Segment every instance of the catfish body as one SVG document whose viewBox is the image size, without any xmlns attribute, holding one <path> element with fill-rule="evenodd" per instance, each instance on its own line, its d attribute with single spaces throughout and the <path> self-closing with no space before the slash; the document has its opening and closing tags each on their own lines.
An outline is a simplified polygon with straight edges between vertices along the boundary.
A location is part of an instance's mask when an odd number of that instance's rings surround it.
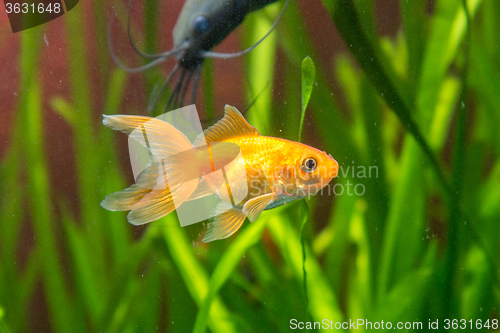
<svg viewBox="0 0 500 333">
<path fill-rule="evenodd" d="M 260 0 L 254 1 L 250 0 L 187 0 L 182 9 L 173 31 L 174 48 L 178 48 L 185 44 L 190 46 L 176 56 L 184 68 L 195 68 L 204 58 L 203 51 L 209 51 L 221 42 L 237 27 L 242 23 L 248 13 L 262 8 L 279 0 Z"/>
<path fill-rule="evenodd" d="M 152 61 L 142 66 L 131 68 L 122 64 L 114 52 L 110 38 L 108 35 L 108 45 L 113 61 L 122 69 L 130 73 L 138 73 L 156 66 L 173 56 L 178 60 L 168 75 L 162 88 L 158 89 L 150 98 L 147 109 L 148 114 L 153 114 L 160 101 L 163 94 L 167 92 L 170 83 L 175 81 L 165 106 L 165 112 L 184 105 L 184 100 L 188 92 L 189 85 L 193 82 L 190 104 L 195 104 L 203 61 L 207 58 L 229 58 L 238 57 L 251 51 L 267 37 L 274 28 L 281 17 L 290 0 L 286 0 L 283 9 L 268 33 L 253 45 L 245 50 L 234 53 L 222 53 L 210 51 L 221 42 L 235 29 L 242 23 L 246 15 L 279 0 L 187 0 L 184 5 L 173 29 L 174 46 L 168 51 L 155 54 L 144 53 L 133 42 L 129 24 L 129 38 L 133 48 L 141 56 Z"/>
</svg>

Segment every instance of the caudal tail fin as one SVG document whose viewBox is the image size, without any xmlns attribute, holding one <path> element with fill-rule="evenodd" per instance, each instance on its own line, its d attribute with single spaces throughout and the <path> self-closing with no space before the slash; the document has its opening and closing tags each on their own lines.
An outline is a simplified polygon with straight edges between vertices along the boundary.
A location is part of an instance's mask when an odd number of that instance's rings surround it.
<svg viewBox="0 0 500 333">
<path fill-rule="evenodd" d="M 115 211 L 130 211 L 127 218 L 130 223 L 137 225 L 144 224 L 158 219 L 172 212 L 191 196 L 198 186 L 198 178 L 193 176 L 197 172 L 193 170 L 192 158 L 197 155 L 192 144 L 183 134 L 170 124 L 159 119 L 142 116 L 118 115 L 109 116 L 103 115 L 103 124 L 115 130 L 121 131 L 144 146 L 150 153 L 151 159 L 147 167 L 141 172 L 135 184 L 126 189 L 107 196 L 100 204 L 104 209 Z"/>
</svg>

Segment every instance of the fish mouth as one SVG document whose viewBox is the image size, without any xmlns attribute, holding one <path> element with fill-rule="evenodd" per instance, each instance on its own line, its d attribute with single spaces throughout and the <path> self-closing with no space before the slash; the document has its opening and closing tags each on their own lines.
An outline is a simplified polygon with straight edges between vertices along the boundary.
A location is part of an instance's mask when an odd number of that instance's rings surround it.
<svg viewBox="0 0 500 333">
<path fill-rule="evenodd" d="M 338 175 L 339 170 L 339 166 L 338 162 L 334 159 L 332 157 L 333 162 L 330 170 L 331 179 L 336 178 Z"/>
<path fill-rule="evenodd" d="M 338 176 L 338 172 L 339 170 L 338 166 L 336 167 L 332 170 L 331 176 L 333 177 L 331 177 L 332 179 L 337 177 Z"/>
</svg>

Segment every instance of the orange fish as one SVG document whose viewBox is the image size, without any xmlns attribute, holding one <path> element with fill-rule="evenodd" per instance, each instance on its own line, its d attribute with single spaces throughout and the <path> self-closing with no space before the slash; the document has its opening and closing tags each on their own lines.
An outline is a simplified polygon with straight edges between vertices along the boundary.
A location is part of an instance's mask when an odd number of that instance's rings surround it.
<svg viewBox="0 0 500 333">
<path fill-rule="evenodd" d="M 262 136 L 247 122 L 236 108 L 226 105 L 224 118 L 204 131 L 203 146 L 196 145 L 196 141 L 192 143 L 179 131 L 168 123 L 156 118 L 122 115 L 104 116 L 103 124 L 111 128 L 125 133 L 135 140 L 142 139 L 147 124 L 148 148 L 151 158 L 150 163 L 140 174 L 135 184 L 124 190 L 107 196 L 100 204 L 106 209 L 113 211 L 130 211 L 127 218 L 130 223 L 138 225 L 156 220 L 168 214 L 187 201 L 198 199 L 214 193 L 222 200 L 214 209 L 214 216 L 202 241 L 208 242 L 229 237 L 239 229 L 246 218 L 253 222 L 258 218 L 261 212 L 316 193 L 328 184 L 338 173 L 338 164 L 332 156 L 306 145 L 278 138 Z M 229 161 L 233 161 L 230 166 L 224 168 L 224 177 L 216 176 L 213 171 L 228 165 Z M 172 156 L 166 165 L 161 158 L 167 153 Z M 245 176 L 240 177 L 242 169 Z M 136 131 L 142 127 L 143 131 Z"/>
</svg>

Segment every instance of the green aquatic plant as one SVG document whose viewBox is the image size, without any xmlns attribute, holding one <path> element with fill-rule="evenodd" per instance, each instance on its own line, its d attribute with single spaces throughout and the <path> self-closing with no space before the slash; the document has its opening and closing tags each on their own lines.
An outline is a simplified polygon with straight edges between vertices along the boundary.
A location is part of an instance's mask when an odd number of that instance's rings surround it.
<svg viewBox="0 0 500 333">
<path fill-rule="evenodd" d="M 301 143 L 306 109 L 310 99 L 315 79 L 315 68 L 314 63 L 309 56 L 303 59 L 301 68 L 302 88 L 302 96 L 301 100 L 302 104 L 301 111 L 301 116 L 299 130 L 299 141 Z M 306 202 L 302 202 L 300 206 L 301 223 L 300 232 L 300 236 L 302 249 L 303 271 L 303 288 L 306 299 L 306 303 L 308 303 L 307 288 L 307 272 L 305 267 L 306 255 L 304 235 L 304 228 L 308 219 L 308 215 L 309 209 Z"/>
</svg>

